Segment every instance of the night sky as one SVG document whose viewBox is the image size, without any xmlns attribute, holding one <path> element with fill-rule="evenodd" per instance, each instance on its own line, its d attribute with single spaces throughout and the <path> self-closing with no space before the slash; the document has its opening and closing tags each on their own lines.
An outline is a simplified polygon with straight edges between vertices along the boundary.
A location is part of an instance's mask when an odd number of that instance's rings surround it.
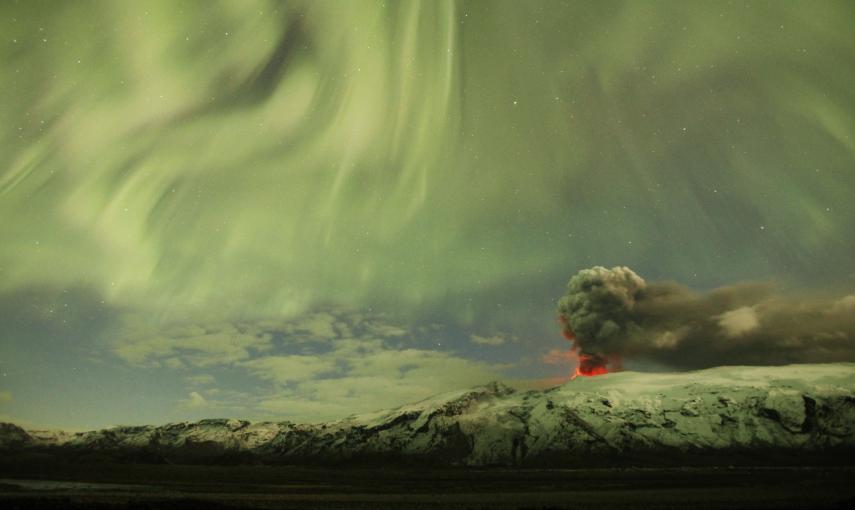
<svg viewBox="0 0 855 510">
<path fill-rule="evenodd" d="M 517 1 L 70 2 L 7 0 L 0 8 L 0 420 L 47 427 L 85 428 L 226 416 L 301 421 L 335 419 L 494 380 L 535 387 L 565 379 L 574 367 L 555 315 L 570 276 L 590 266 L 627 266 L 647 281 L 674 281 L 695 293 L 746 282 L 766 282 L 788 296 L 834 294 L 837 313 L 855 308 L 855 2 L 599 2 Z M 637 359 L 635 369 L 662 369 Z M 730 364 L 759 363 L 737 357 Z"/>
</svg>

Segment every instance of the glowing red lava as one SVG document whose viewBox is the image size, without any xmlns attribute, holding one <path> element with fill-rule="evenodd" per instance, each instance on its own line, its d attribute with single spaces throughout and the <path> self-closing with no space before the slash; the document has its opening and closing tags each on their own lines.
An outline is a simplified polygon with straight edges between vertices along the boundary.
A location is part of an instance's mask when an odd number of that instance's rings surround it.
<svg viewBox="0 0 855 510">
<path fill-rule="evenodd" d="M 607 365 L 607 361 L 597 356 L 581 354 L 579 356 L 579 363 L 570 379 L 573 380 L 580 376 L 590 377 L 609 373 Z"/>
<path fill-rule="evenodd" d="M 609 356 L 578 353 L 578 365 L 569 379 L 573 380 L 580 376 L 588 377 L 606 374 L 613 370 L 620 370 L 621 366 L 620 358 L 616 355 Z M 570 329 L 564 316 L 559 316 L 558 319 L 562 326 L 562 334 L 567 340 L 572 342 L 571 352 L 577 353 L 578 349 L 578 343 L 575 333 Z"/>
<path fill-rule="evenodd" d="M 579 354 L 579 363 L 570 379 L 572 380 L 579 376 L 583 376 L 587 377 L 601 375 L 609 373 L 608 366 L 608 359 L 600 356 L 584 354 Z"/>
</svg>

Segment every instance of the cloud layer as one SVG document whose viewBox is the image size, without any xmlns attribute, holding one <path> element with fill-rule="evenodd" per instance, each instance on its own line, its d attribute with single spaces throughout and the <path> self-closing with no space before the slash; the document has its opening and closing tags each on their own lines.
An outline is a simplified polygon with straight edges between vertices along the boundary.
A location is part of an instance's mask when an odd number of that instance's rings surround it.
<svg viewBox="0 0 855 510">
<path fill-rule="evenodd" d="M 179 401 L 180 408 L 204 415 L 214 413 L 234 414 L 246 417 L 308 421 L 328 420 L 403 404 L 445 391 L 481 384 L 500 377 L 502 366 L 419 345 L 407 330 L 379 316 L 338 310 L 326 310 L 303 314 L 287 320 L 263 320 L 251 322 L 179 325 L 158 329 L 156 334 L 147 335 L 144 326 L 138 333 L 119 340 L 113 345 L 113 352 L 126 363 L 143 368 L 192 372 L 185 378 L 188 396 Z M 221 386 L 219 378 L 199 371 L 223 371 L 256 381 L 251 392 L 245 383 L 243 391 Z M 486 337 L 494 346 L 496 337 Z"/>
</svg>

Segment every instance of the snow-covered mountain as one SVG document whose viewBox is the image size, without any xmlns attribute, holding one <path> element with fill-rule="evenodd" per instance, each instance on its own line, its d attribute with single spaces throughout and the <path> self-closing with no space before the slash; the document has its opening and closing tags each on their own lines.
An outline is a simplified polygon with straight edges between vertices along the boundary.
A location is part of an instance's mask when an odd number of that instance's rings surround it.
<svg viewBox="0 0 855 510">
<path fill-rule="evenodd" d="M 320 424 L 303 424 L 216 419 L 151 426 L 120 427 L 81 433 L 26 431 L 12 424 L 0 424 L 0 449 L 35 450 L 74 455 L 98 455 L 166 462 L 239 460 L 249 459 L 275 462 L 410 461 L 468 465 L 577 465 L 637 458 L 655 459 L 680 458 L 696 454 L 726 455 L 762 452 L 827 453 L 850 451 L 855 445 L 855 363 L 767 367 L 722 367 L 693 372 L 665 373 L 620 372 L 589 378 L 579 378 L 548 390 L 520 392 L 498 383 L 438 396 L 402 407 Z"/>
</svg>

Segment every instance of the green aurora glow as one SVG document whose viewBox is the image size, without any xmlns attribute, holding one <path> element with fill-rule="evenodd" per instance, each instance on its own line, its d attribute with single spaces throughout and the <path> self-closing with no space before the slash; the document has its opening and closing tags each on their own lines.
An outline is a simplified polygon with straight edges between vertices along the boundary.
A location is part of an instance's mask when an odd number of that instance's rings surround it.
<svg viewBox="0 0 855 510">
<path fill-rule="evenodd" d="M 151 422 L 193 416 L 173 406 L 202 367 L 218 367 L 217 381 L 229 380 L 239 361 L 195 365 L 179 352 L 145 368 L 123 342 L 165 337 L 179 325 L 294 320 L 321 309 L 377 313 L 426 339 L 417 349 L 477 364 L 476 377 L 433 383 L 430 376 L 394 398 L 297 413 L 298 417 L 330 416 L 403 401 L 500 373 L 515 379 L 556 375 L 539 361 L 545 351 L 562 345 L 553 321 L 554 305 L 570 275 L 588 265 L 628 265 L 649 279 L 673 279 L 701 289 L 741 280 L 773 279 L 796 289 L 852 285 L 855 272 L 855 5 L 851 2 L 486 2 L 413 1 L 165 2 L 4 2 L 0 8 L 0 306 L 1 412 L 37 423 L 87 425 L 131 421 Z M 92 381 L 169 372 L 167 358 L 174 359 L 169 388 L 152 383 L 149 399 L 161 399 L 136 414 L 116 405 L 133 390 Z M 248 351 L 253 373 L 266 353 L 288 348 L 288 335 L 278 331 L 269 345 Z M 95 390 L 102 400 L 72 412 L 54 404 Z M 299 380 L 259 375 L 302 395 L 293 385 L 335 370 L 333 362 Z M 261 406 L 228 411 L 264 417 L 283 408 Z M 35 366 L 54 367 L 48 393 Z M 253 384 L 235 378 L 230 390 L 249 392 Z M 70 370 L 88 365 L 86 383 Z M 322 389 L 310 401 L 325 401 Z"/>
</svg>

